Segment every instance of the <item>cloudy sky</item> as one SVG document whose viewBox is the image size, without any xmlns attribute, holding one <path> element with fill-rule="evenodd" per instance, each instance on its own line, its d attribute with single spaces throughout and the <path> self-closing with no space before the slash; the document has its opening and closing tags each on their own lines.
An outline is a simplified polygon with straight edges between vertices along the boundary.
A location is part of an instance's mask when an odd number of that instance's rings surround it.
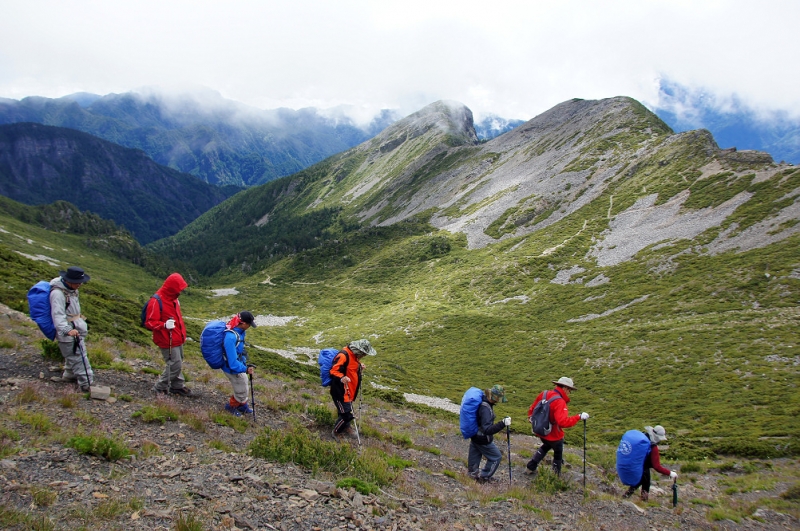
<svg viewBox="0 0 800 531">
<path fill-rule="evenodd" d="M 438 99 L 456 100 L 469 106 L 478 118 L 490 113 L 526 120 L 569 98 L 597 99 L 625 94 L 653 108 L 663 104 L 659 88 L 666 82 L 704 96 L 702 101 L 722 107 L 735 100 L 758 112 L 781 111 L 800 118 L 800 46 L 797 42 L 800 2 L 793 0 L 645 0 L 615 1 L 525 0 L 521 1 L 369 0 L 141 0 L 122 2 L 103 0 L 0 0 L 0 97 L 19 99 L 31 95 L 57 97 L 76 92 L 104 94 L 152 86 L 174 88 L 205 86 L 229 98 L 260 108 L 352 105 L 366 116 L 381 108 L 393 108 L 406 115 Z"/>
</svg>

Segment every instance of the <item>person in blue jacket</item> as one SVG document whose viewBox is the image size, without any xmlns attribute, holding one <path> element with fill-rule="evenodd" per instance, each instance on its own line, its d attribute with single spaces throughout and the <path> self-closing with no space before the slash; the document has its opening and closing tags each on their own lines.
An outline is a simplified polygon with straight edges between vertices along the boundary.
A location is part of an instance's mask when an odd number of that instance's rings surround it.
<svg viewBox="0 0 800 531">
<path fill-rule="evenodd" d="M 226 331 L 223 344 L 227 361 L 221 368 L 232 385 L 233 393 L 225 407 L 227 411 L 237 416 L 254 412 L 248 403 L 249 394 L 248 375 L 253 375 L 253 367 L 247 364 L 247 357 L 244 347 L 246 329 L 256 326 L 253 315 L 250 311 L 242 311 L 231 319 L 226 325 Z"/>
</svg>

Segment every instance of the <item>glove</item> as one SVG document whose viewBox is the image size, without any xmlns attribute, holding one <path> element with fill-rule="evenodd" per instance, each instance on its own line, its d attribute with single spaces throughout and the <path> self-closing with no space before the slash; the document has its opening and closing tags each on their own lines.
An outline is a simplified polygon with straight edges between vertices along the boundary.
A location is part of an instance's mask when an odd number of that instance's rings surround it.
<svg viewBox="0 0 800 531">
<path fill-rule="evenodd" d="M 511 422 L 511 417 L 507 417 L 503 418 L 503 421 L 502 421 L 505 426 L 510 426 Z"/>
<path fill-rule="evenodd" d="M 675 471 L 671 471 L 670 474 L 670 479 L 675 479 L 679 476 L 678 475 Z"/>
<path fill-rule="evenodd" d="M 168 319 L 165 323 L 165 327 L 167 330 L 171 330 L 175 328 L 175 320 L 173 319 Z"/>
<path fill-rule="evenodd" d="M 584 412 L 580 414 L 580 419 L 582 420 L 586 420 L 589 418 L 589 414 L 585 412 Z"/>
</svg>

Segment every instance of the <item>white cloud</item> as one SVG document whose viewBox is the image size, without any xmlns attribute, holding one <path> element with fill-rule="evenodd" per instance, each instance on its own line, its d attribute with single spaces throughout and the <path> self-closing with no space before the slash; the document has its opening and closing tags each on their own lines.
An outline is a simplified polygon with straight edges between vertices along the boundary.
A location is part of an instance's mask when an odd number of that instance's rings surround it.
<svg viewBox="0 0 800 531">
<path fill-rule="evenodd" d="M 392 107 L 408 114 L 437 99 L 457 100 L 469 106 L 478 118 L 490 112 L 504 117 L 528 119 L 558 103 L 574 97 L 593 99 L 627 94 L 649 105 L 657 103 L 661 77 L 691 88 L 702 88 L 722 98 L 734 95 L 753 109 L 782 110 L 800 116 L 800 48 L 796 44 L 795 22 L 800 19 L 800 2 L 779 0 L 757 3 L 750 0 L 556 1 L 380 1 L 241 0 L 233 2 L 187 0 L 120 2 L 93 0 L 30 0 L 5 3 L 0 21 L 0 97 L 59 96 L 80 91 L 104 94 L 149 85 L 202 85 L 220 92 L 223 96 L 260 108 L 352 105 L 363 112 Z"/>
</svg>

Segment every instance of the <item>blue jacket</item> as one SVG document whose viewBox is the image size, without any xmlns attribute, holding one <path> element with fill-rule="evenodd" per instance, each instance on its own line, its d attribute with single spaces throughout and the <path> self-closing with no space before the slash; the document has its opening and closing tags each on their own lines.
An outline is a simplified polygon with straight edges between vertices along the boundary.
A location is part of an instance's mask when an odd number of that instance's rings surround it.
<svg viewBox="0 0 800 531">
<path fill-rule="evenodd" d="M 223 363 L 222 370 L 227 373 L 232 374 L 237 374 L 247 372 L 247 358 L 244 351 L 245 331 L 237 327 L 230 330 L 234 333 L 225 332 L 223 345 L 227 359 L 227 363 Z"/>
</svg>

